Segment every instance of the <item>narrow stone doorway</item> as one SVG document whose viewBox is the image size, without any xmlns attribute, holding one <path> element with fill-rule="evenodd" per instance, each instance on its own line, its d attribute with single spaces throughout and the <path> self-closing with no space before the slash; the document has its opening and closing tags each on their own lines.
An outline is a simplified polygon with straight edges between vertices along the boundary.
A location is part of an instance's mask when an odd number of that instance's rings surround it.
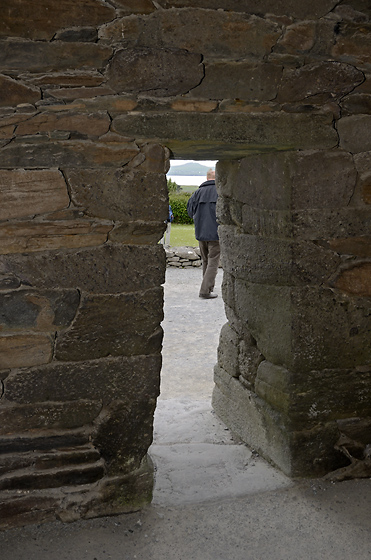
<svg viewBox="0 0 371 560">
<path fill-rule="evenodd" d="M 219 297 L 214 300 L 199 300 L 198 293 L 202 275 L 201 268 L 177 268 L 167 267 L 164 288 L 164 338 L 162 355 L 161 392 L 157 402 L 154 426 L 154 442 L 149 451 L 155 470 L 153 503 L 157 505 L 171 505 L 202 502 L 218 499 L 234 498 L 253 492 L 281 487 L 290 483 L 288 479 L 269 465 L 235 436 L 215 414 L 211 402 L 214 387 L 213 372 L 217 359 L 217 349 L 221 330 L 227 321 L 222 294 L 223 271 L 221 266 L 217 274 L 215 290 Z"/>
</svg>

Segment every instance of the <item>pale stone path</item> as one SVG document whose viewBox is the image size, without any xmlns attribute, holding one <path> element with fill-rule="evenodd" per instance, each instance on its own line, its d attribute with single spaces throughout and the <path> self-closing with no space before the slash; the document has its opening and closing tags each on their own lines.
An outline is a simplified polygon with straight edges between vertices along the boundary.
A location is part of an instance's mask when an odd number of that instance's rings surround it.
<svg viewBox="0 0 371 560">
<path fill-rule="evenodd" d="M 215 292 L 220 296 L 216 299 L 202 300 L 197 296 L 202 274 L 201 270 L 193 268 L 188 269 L 168 268 L 166 274 L 165 293 L 163 361 L 161 380 L 161 392 L 155 417 L 154 443 L 149 451 L 156 467 L 156 479 L 154 497 L 154 504 L 177 504 L 197 502 L 242 496 L 253 492 L 283 487 L 292 483 L 287 478 L 233 438 L 224 424 L 218 420 L 211 407 L 211 397 L 213 386 L 213 368 L 217 359 L 217 347 L 220 330 L 226 319 L 221 293 L 222 271 L 218 272 Z"/>
</svg>

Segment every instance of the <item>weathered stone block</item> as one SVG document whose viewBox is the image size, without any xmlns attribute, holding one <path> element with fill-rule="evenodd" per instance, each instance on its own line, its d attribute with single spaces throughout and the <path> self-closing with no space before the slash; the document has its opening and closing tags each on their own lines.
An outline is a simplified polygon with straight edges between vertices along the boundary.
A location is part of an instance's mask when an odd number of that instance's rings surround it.
<svg viewBox="0 0 371 560">
<path fill-rule="evenodd" d="M 228 383 L 224 377 L 221 369 L 216 368 L 214 377 L 215 383 L 212 399 L 212 406 L 219 418 L 254 449 L 275 464 L 288 475 L 292 475 L 292 467 L 293 457 L 290 452 L 289 435 L 286 431 L 280 415 L 254 393 L 245 388 L 237 379 L 228 376 Z"/>
<path fill-rule="evenodd" d="M 283 412 L 288 413 L 291 405 L 290 393 L 291 389 L 291 376 L 289 371 L 280 366 L 276 366 L 265 360 L 259 365 L 255 385 L 255 393 L 274 408 Z"/>
<path fill-rule="evenodd" d="M 162 340 L 162 330 L 159 325 L 163 318 L 162 303 L 162 289 L 159 288 L 140 293 L 125 294 L 113 296 L 90 296 L 83 298 L 77 315 L 71 328 L 58 336 L 55 355 L 58 360 L 69 361 L 80 361 L 109 356 L 149 354 L 159 352 Z"/>
<path fill-rule="evenodd" d="M 54 403 L 11 406 L 2 406 L 0 410 L 0 435 L 7 435 L 17 433 L 26 433 L 30 431 L 46 429 L 50 430 L 73 429 L 92 423 L 99 414 L 102 407 L 101 403 L 98 399 L 94 402 L 81 400 L 77 402 L 69 403 Z"/>
<path fill-rule="evenodd" d="M 337 125 L 340 139 L 340 145 L 343 149 L 352 153 L 368 152 L 371 151 L 371 115 L 352 115 L 354 116 L 345 117 L 339 120 Z"/>
<path fill-rule="evenodd" d="M 325 369 L 321 371 L 313 371 L 303 375 L 299 373 L 292 375 L 291 398 L 291 406 L 292 410 L 291 423 L 294 429 L 297 430 L 327 422 L 357 415 L 363 418 L 370 416 L 371 410 L 371 390 L 370 386 L 371 374 L 370 367 L 366 366 L 353 369 Z"/>
<path fill-rule="evenodd" d="M 29 367 L 50 362 L 52 357 L 53 343 L 51 337 L 42 335 L 30 335 L 18 335 L 0 336 L 0 369 L 24 367 Z"/>
<path fill-rule="evenodd" d="M 53 332 L 56 330 L 69 326 L 74 318 L 79 304 L 80 298 L 79 294 L 77 290 L 48 291 L 24 290 L 19 291 L 5 292 L 0 294 L 0 330 L 23 330 L 40 332 L 47 331 Z"/>
<path fill-rule="evenodd" d="M 255 385 L 255 380 L 257 375 L 259 364 L 263 361 L 264 357 L 263 356 L 257 347 L 255 339 L 248 333 L 242 333 L 245 337 L 239 344 L 239 353 L 238 360 L 239 364 L 240 380 L 243 380 L 243 384 L 249 388 L 253 389 Z"/>
<path fill-rule="evenodd" d="M 4 144 L 2 142 L 6 143 L 6 141 L 11 139 L 14 137 L 15 127 L 14 125 L 7 125 L 9 126 L 1 127 L 0 130 L 0 149 L 3 145 Z"/>
<path fill-rule="evenodd" d="M 131 403 L 115 401 L 106 413 L 101 415 L 100 421 L 96 421 L 96 429 L 92 436 L 93 443 L 99 450 L 105 461 L 108 475 L 126 474 L 140 467 L 148 449 L 152 442 L 153 426 L 153 418 L 156 400 L 148 397 L 140 402 Z"/>
<path fill-rule="evenodd" d="M 0 166 L 4 168 L 15 167 L 35 168 L 45 167 L 85 167 L 114 167 L 123 166 L 138 154 L 139 149 L 134 142 L 118 142 L 112 143 L 69 140 L 56 141 L 50 140 L 46 137 L 41 137 L 38 143 L 32 141 L 32 137 L 24 140 L 22 138 L 9 144 L 2 149 Z"/>
<path fill-rule="evenodd" d="M 37 40 L 51 40 L 56 32 L 62 28 L 75 26 L 100 25 L 114 18 L 115 12 L 113 8 L 105 3 L 98 0 L 84 0 L 77 2 L 73 0 L 62 0 L 56 3 L 52 0 L 44 0 L 40 2 L 32 0 L 19 0 L 15 2 L 8 0 L 3 0 L 2 6 L 3 14 L 0 25 L 0 36 L 7 37 L 22 37 Z"/>
<path fill-rule="evenodd" d="M 312 21 L 303 21 L 287 26 L 282 38 L 278 42 L 274 49 L 274 52 L 280 52 L 297 55 L 310 51 L 313 47 L 315 43 L 316 31 L 315 23 Z"/>
<path fill-rule="evenodd" d="M 306 239 L 318 239 L 351 236 L 368 235 L 371 225 L 371 213 L 369 208 L 349 208 L 339 209 L 329 210 L 331 209 L 296 212 L 292 215 L 293 230 L 293 235 Z"/>
<path fill-rule="evenodd" d="M 288 417 L 283 413 L 277 411 L 251 391 L 244 389 L 238 381 L 230 377 L 228 385 L 217 370 L 215 376 L 216 385 L 213 392 L 213 407 L 220 418 L 236 433 L 246 442 L 264 457 L 275 464 L 289 476 L 297 477 L 320 476 L 345 464 L 343 456 L 334 449 L 339 433 L 336 422 L 320 423 L 308 430 L 293 431 L 288 422 Z"/>
<path fill-rule="evenodd" d="M 277 101 L 281 103 L 285 103 L 301 101 L 308 103 L 325 103 L 328 101 L 340 98 L 347 94 L 364 81 L 364 74 L 359 70 L 350 65 L 337 62 L 320 62 L 306 65 L 297 69 L 289 69 L 284 72 L 282 83 L 279 88 Z"/>
<path fill-rule="evenodd" d="M 89 220 L 84 219 L 76 220 L 71 219 L 49 222 L 35 221 L 0 224 L 0 254 L 25 253 L 40 251 L 45 251 L 64 248 L 76 248 L 101 245 L 107 241 L 108 232 L 112 229 L 112 224 L 103 224 Z"/>
<path fill-rule="evenodd" d="M 218 349 L 218 364 L 231 375 L 237 378 L 239 374 L 238 363 L 238 347 L 239 339 L 238 335 L 227 322 L 222 328 L 220 335 Z"/>
<path fill-rule="evenodd" d="M 165 173 L 169 171 L 170 165 L 170 157 L 169 150 L 158 144 L 148 143 L 140 146 L 141 152 L 145 159 L 138 165 L 141 171 L 156 173 Z"/>
<path fill-rule="evenodd" d="M 334 283 L 336 288 L 349 295 L 354 295 L 360 297 L 371 297 L 371 262 L 366 263 L 360 263 L 347 268 L 341 272 Z"/>
<path fill-rule="evenodd" d="M 207 101 L 195 99 L 186 99 L 183 98 L 175 100 L 171 105 L 171 108 L 176 111 L 197 112 L 197 113 L 204 112 L 210 112 L 215 110 L 218 105 L 217 101 Z M 193 95 L 194 89 L 192 93 Z"/>
<path fill-rule="evenodd" d="M 6 76 L 0 75 L 0 106 L 15 106 L 22 103 L 34 103 L 41 98 L 41 93 L 38 88 L 26 86 L 19 82 Z"/>
<path fill-rule="evenodd" d="M 89 43 L 75 43 L 53 42 L 49 43 L 41 41 L 34 42 L 22 41 L 0 41 L 0 67 L 3 72 L 9 71 L 24 72 L 39 72 L 90 69 L 97 69 L 104 68 L 112 54 L 111 48 Z"/>
<path fill-rule="evenodd" d="M 266 237 L 291 238 L 293 233 L 293 215 L 288 211 L 266 210 L 253 208 L 247 204 L 243 204 L 241 211 L 241 227 L 244 233 Z"/>
<path fill-rule="evenodd" d="M 123 34 L 125 42 L 128 47 L 158 47 L 158 45 L 171 49 L 180 49 L 193 53 L 201 53 L 209 59 L 213 57 L 239 59 L 251 56 L 262 57 L 269 54 L 271 49 L 281 34 L 281 28 L 273 22 L 260 17 L 247 15 L 239 10 L 232 12 L 216 11 L 213 6 L 213 10 L 205 10 L 197 8 L 178 10 L 158 10 L 149 16 L 138 16 L 134 18 L 124 18 L 116 20 L 111 24 L 106 25 L 100 32 L 100 38 L 104 40 L 113 41 L 122 43 Z"/>
<path fill-rule="evenodd" d="M 290 430 L 297 431 L 315 427 L 320 423 L 327 422 L 352 415 L 357 408 L 360 415 L 365 416 L 370 415 L 370 368 L 368 371 L 340 369 L 332 370 L 313 371 L 304 373 L 298 372 L 291 372 L 281 366 L 277 366 L 267 361 L 263 361 L 259 366 L 255 387 L 256 394 L 265 400 L 270 406 L 286 415 L 287 426 Z"/>
<path fill-rule="evenodd" d="M 120 12 L 125 13 L 129 15 L 136 13 L 140 13 L 147 14 L 152 12 L 156 9 L 152 1 L 153 0 L 112 0 L 112 4 L 120 8 Z"/>
<path fill-rule="evenodd" d="M 26 453 L 30 451 L 44 451 L 48 452 L 65 448 L 71 448 L 89 444 L 89 431 L 85 430 L 77 430 L 68 433 L 46 434 L 24 434 L 11 438 L 4 436 L 0 436 L 0 448 L 1 454 L 14 453 Z"/>
<path fill-rule="evenodd" d="M 240 234 L 236 233 L 235 228 L 226 226 L 219 226 L 219 235 L 222 249 L 224 269 L 236 276 L 249 282 L 277 285 L 316 285 L 325 283 L 337 269 L 340 264 L 340 259 L 338 255 L 324 247 L 309 241 L 296 241 L 284 239 L 278 239 Z M 238 255 L 246 255 L 243 263 Z"/>
<path fill-rule="evenodd" d="M 105 407 L 117 399 L 128 404 L 147 398 L 156 398 L 159 393 L 159 378 L 161 366 L 161 356 L 158 354 L 149 356 L 112 357 L 102 360 L 91 360 L 84 362 L 72 363 L 60 363 L 54 362 L 43 366 L 18 370 L 10 375 L 5 381 L 5 397 L 8 403 L 29 404 L 53 401 L 58 397 L 58 402 L 65 402 L 85 400 L 90 401 L 100 401 Z M 58 394 L 55 396 L 55 387 L 58 387 Z M 64 446 L 76 445 L 76 443 L 69 443 Z M 35 449 L 42 449 L 45 447 L 35 446 Z"/>
<path fill-rule="evenodd" d="M 332 48 L 331 53 L 334 58 L 353 64 L 359 67 L 365 64 L 369 64 L 371 60 L 370 48 L 371 42 L 371 27 L 370 23 L 350 23 L 346 22 L 339 25 L 337 30 L 337 34 L 335 38 L 335 43 Z"/>
<path fill-rule="evenodd" d="M 344 98 L 341 103 L 342 111 L 343 116 L 348 116 L 356 114 L 371 114 L 371 95 L 369 94 L 355 93 Z"/>
<path fill-rule="evenodd" d="M 68 87 L 91 87 L 103 84 L 104 78 L 101 73 L 91 70 L 90 72 L 80 71 L 75 71 L 74 73 L 64 72 L 59 72 L 44 74 L 37 74 L 31 77 L 28 77 L 32 83 L 38 86 L 58 86 L 67 88 Z"/>
<path fill-rule="evenodd" d="M 115 94 L 112 89 L 108 87 L 101 86 L 101 87 L 62 88 L 58 89 L 44 90 L 45 98 L 54 98 L 58 100 L 67 100 L 65 101 L 93 98 L 95 99 L 100 96 L 107 96 Z"/>
<path fill-rule="evenodd" d="M 333 9 L 336 4 L 336 0 L 327 0 L 325 1 L 315 0 L 309 4 L 307 2 L 303 3 L 292 0 L 286 0 L 282 3 L 275 0 L 266 0 L 260 1 L 258 5 L 255 0 L 244 0 L 241 6 L 241 0 L 197 0 L 197 6 L 201 8 L 207 8 L 215 10 L 220 9 L 231 11 L 262 14 L 273 14 L 285 16 L 290 15 L 298 19 L 315 18 L 325 15 Z M 165 8 L 178 7 L 176 8 L 193 7 L 195 1 L 191 0 L 158 0 L 158 4 Z"/>
<path fill-rule="evenodd" d="M 168 215 L 168 198 L 165 174 L 146 173 L 132 169 L 101 170 L 93 169 L 83 170 L 65 170 L 66 175 L 71 191 L 72 200 L 77 207 L 83 208 L 87 215 L 123 222 L 129 222 L 140 220 L 144 222 L 151 221 L 165 221 Z M 139 199 L 141 203 L 137 204 Z"/>
<path fill-rule="evenodd" d="M 309 152 L 263 154 L 246 157 L 239 163 L 231 178 L 226 179 L 235 198 L 251 207 L 266 210 L 291 211 L 308 209 L 341 208 L 348 206 L 354 191 L 357 178 L 356 169 L 351 155 L 341 151 L 307 151 Z"/>
<path fill-rule="evenodd" d="M 138 140 L 151 141 L 158 141 L 165 144 L 173 153 L 177 157 L 186 157 L 186 154 L 196 153 L 204 155 L 209 154 L 213 158 L 228 159 L 232 155 L 236 159 L 242 152 L 245 156 L 247 151 L 305 149 L 323 149 L 336 147 L 338 140 L 337 135 L 332 126 L 332 115 L 280 114 L 266 113 L 244 114 L 216 114 L 170 113 L 165 117 L 161 114 L 150 114 L 144 115 L 138 114 L 122 115 L 115 118 L 113 122 L 113 129 L 123 135 L 134 135 Z"/>
<path fill-rule="evenodd" d="M 55 211 L 67 207 L 70 202 L 66 184 L 62 174 L 58 169 L 38 170 L 30 170 L 19 169 L 15 170 L 0 170 L 0 220 L 8 220 L 14 218 L 19 218 L 36 214 L 41 214 Z"/>
<path fill-rule="evenodd" d="M 363 237 L 356 237 L 344 238 L 332 239 L 328 241 L 328 244 L 331 249 L 343 255 L 351 255 L 363 258 L 371 257 L 371 238 L 367 236 Z"/>
<path fill-rule="evenodd" d="M 282 67 L 278 65 L 270 64 L 253 65 L 245 62 L 218 62 L 218 63 L 205 63 L 205 76 L 200 85 L 192 90 L 192 96 L 208 99 L 233 99 L 261 101 L 275 99 L 277 93 L 278 85 L 282 76 Z"/>
<path fill-rule="evenodd" d="M 163 96 L 169 96 L 187 93 L 193 87 L 197 86 L 203 77 L 203 66 L 201 62 L 201 56 L 184 50 L 136 48 L 119 50 L 114 56 L 110 62 L 107 74 L 109 86 L 118 93 L 127 92 L 144 92 L 148 95 Z"/>
<path fill-rule="evenodd" d="M 369 363 L 371 357 L 369 344 L 370 328 L 368 317 L 371 308 L 369 300 L 360 298 L 350 300 L 347 296 L 333 290 L 324 288 L 295 288 L 268 286 L 244 283 L 236 280 L 237 314 L 242 321 L 248 321 L 252 336 L 256 339 L 258 348 L 265 358 L 276 365 L 281 365 L 292 371 L 309 372 L 307 371 L 340 368 L 352 368 Z"/>
<path fill-rule="evenodd" d="M 81 114 L 66 111 L 61 113 L 50 112 L 46 111 L 38 114 L 27 121 L 18 125 L 17 130 L 17 136 L 30 135 L 44 132 L 63 131 L 75 132 L 91 136 L 100 136 L 108 132 L 110 124 L 110 119 L 107 113 Z"/>
<path fill-rule="evenodd" d="M 96 42 L 98 39 L 98 30 L 94 27 L 78 27 L 80 28 L 72 27 L 74 28 L 69 28 L 58 31 L 54 36 L 54 40 L 59 41 L 75 42 L 79 41 L 84 42 Z"/>
<path fill-rule="evenodd" d="M 116 226 L 109 234 L 109 241 L 120 243 L 131 245 L 151 245 L 158 242 L 163 236 L 166 226 L 166 222 L 143 222 L 139 221 L 137 222 L 131 222 L 119 225 Z"/>
<path fill-rule="evenodd" d="M 97 294 L 130 292 L 145 290 L 164 283 L 165 268 L 165 256 L 162 246 L 148 247 L 109 245 L 97 248 L 74 250 L 67 252 L 57 251 L 28 255 L 10 255 L 0 257 L 0 271 L 11 275 L 20 281 L 24 286 L 45 289 L 71 288 Z"/>
<path fill-rule="evenodd" d="M 95 483 L 104 476 L 104 466 L 103 461 L 90 465 L 84 465 L 72 466 L 65 468 L 39 472 L 29 471 L 17 473 L 12 476 L 5 477 L 0 480 L 0 490 L 29 490 L 49 488 L 54 488 L 62 486 L 71 486 Z"/>
</svg>

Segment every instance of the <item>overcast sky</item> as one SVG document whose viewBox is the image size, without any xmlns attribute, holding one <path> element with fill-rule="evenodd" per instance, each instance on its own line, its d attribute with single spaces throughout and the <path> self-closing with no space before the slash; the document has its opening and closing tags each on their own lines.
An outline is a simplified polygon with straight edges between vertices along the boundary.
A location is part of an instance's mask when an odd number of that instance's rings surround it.
<svg viewBox="0 0 371 560">
<path fill-rule="evenodd" d="M 171 166 L 175 166 L 184 164 L 189 163 L 199 163 L 202 165 L 204 165 L 210 167 L 215 167 L 215 165 L 217 161 L 204 161 L 186 160 L 170 160 Z"/>
</svg>

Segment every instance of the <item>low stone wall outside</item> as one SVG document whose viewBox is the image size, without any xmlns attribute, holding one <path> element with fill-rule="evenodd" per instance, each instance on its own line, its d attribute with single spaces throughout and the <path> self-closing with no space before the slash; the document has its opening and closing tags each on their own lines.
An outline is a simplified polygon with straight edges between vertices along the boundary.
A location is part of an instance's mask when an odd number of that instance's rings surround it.
<svg viewBox="0 0 371 560">
<path fill-rule="evenodd" d="M 183 247 L 173 247 L 165 247 L 166 257 L 166 266 L 169 267 L 187 268 L 192 267 L 200 267 L 202 264 L 200 250 L 197 246 L 196 248 L 187 246 Z"/>
</svg>

